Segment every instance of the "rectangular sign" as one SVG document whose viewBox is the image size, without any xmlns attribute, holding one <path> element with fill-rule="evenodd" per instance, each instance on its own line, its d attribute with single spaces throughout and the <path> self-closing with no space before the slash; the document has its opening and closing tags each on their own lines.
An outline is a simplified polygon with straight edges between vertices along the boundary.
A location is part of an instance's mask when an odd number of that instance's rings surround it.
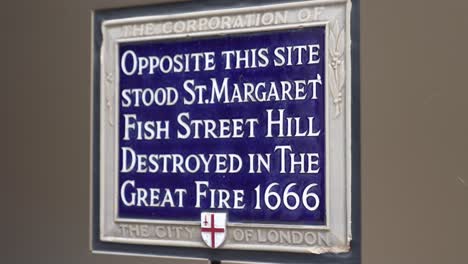
<svg viewBox="0 0 468 264">
<path fill-rule="evenodd" d="M 120 68 L 119 119 L 119 218 L 197 220 L 203 210 L 217 210 L 228 213 L 229 221 L 237 222 L 280 223 L 326 225 L 325 180 L 326 176 L 324 74 L 325 26 L 288 31 L 253 33 L 231 36 L 191 40 L 127 43 L 119 45 Z"/>
<path fill-rule="evenodd" d="M 106 244 L 116 244 L 194 248 L 211 255 L 212 250 L 243 250 L 289 252 L 308 254 L 337 253 L 349 252 L 352 238 L 351 221 L 351 48 L 350 25 L 351 2 L 343 0 L 324 0 L 244 7 L 185 13 L 181 11 L 170 15 L 137 16 L 105 19 L 101 20 L 102 41 L 100 45 L 97 119 L 100 125 L 95 130 L 99 151 L 94 155 L 95 166 L 93 192 L 98 202 L 99 214 L 94 214 L 99 241 Z"/>
</svg>

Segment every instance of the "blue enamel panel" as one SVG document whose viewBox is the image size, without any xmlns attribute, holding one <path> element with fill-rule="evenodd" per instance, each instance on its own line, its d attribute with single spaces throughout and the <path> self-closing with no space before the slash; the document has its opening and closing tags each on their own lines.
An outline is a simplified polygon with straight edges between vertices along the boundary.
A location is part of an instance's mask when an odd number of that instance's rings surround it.
<svg viewBox="0 0 468 264">
<path fill-rule="evenodd" d="M 228 212 L 229 222 L 246 222 L 320 225 L 326 224 L 325 139 L 326 134 L 325 119 L 325 27 L 311 27 L 295 30 L 262 32 L 225 36 L 212 36 L 205 38 L 124 43 L 119 45 L 119 59 L 129 49 L 140 57 L 156 56 L 160 57 L 201 52 L 214 52 L 215 70 L 207 71 L 171 72 L 167 73 L 143 71 L 141 75 L 126 75 L 120 66 L 119 88 L 119 153 L 118 198 L 118 213 L 120 218 L 187 220 L 199 220 L 201 211 L 219 211 Z M 291 81 L 316 78 L 317 74 L 321 76 L 323 85 L 317 86 L 317 100 L 275 101 L 250 103 L 210 104 L 185 105 L 182 100 L 190 95 L 183 88 L 186 80 L 193 80 L 197 84 L 210 86 L 212 78 L 216 78 L 220 85 L 225 77 L 232 83 L 247 83 Z M 185 158 L 192 154 L 220 154 L 233 153 L 248 161 L 248 153 L 272 153 L 271 172 L 249 173 L 248 165 L 235 173 L 212 173 L 215 169 L 211 166 L 208 173 L 201 172 L 193 173 L 171 173 L 172 167 L 168 168 L 169 173 L 137 173 L 137 167 L 127 172 L 121 171 L 124 166 L 122 148 L 130 148 L 138 154 L 179 154 Z M 226 70 L 221 52 L 228 50 L 260 49 L 266 47 L 271 51 L 278 47 L 309 45 L 318 44 L 321 48 L 319 55 L 320 63 L 276 67 L 271 63 L 266 67 L 234 69 Z M 255 138 L 248 138 L 246 134 L 242 138 L 214 139 L 183 139 L 177 138 L 177 131 L 182 129 L 177 119 L 181 113 L 190 113 L 190 120 L 213 120 L 239 118 L 256 118 L 260 121 L 255 130 Z M 262 199 L 262 209 L 255 209 L 256 201 L 255 188 L 260 185 L 263 193 L 268 185 L 275 182 L 279 184 L 273 190 L 281 194 L 289 183 L 298 183 L 292 190 L 300 194 L 309 184 L 318 184 L 312 189 L 320 200 L 319 206 L 313 211 L 307 209 L 302 203 L 295 210 L 290 210 L 282 203 L 276 210 L 267 209 Z M 314 116 L 314 129 L 322 131 L 318 137 L 265 137 L 266 129 L 267 109 L 284 109 L 284 116 L 302 117 L 303 126 L 307 117 Z M 160 87 L 175 87 L 179 94 L 179 100 L 175 105 L 167 106 L 133 107 L 123 107 L 122 90 L 137 88 L 150 88 L 154 90 Z M 318 166 L 321 171 L 312 174 L 280 173 L 280 163 L 276 157 L 279 153 L 274 151 L 275 146 L 290 145 L 295 153 L 317 153 L 320 157 Z M 153 188 L 161 188 L 160 199 L 163 199 L 165 187 L 171 190 L 178 188 L 186 189 L 187 193 L 183 198 L 184 207 L 126 206 L 122 199 L 131 200 L 132 195 L 136 195 L 136 188 L 148 189 Z M 209 181 L 209 188 L 232 190 L 236 189 L 244 191 L 243 201 L 245 206 L 243 209 L 211 208 L 209 197 L 202 201 L 200 208 L 196 208 L 196 181 Z M 124 140 L 125 114 L 136 114 L 139 121 L 164 120 L 170 121 L 169 139 L 149 140 L 136 140 L 136 129 L 129 132 L 130 140 Z M 129 180 L 134 181 L 135 187 L 125 189 L 120 197 L 122 184 Z M 129 69 L 133 67 L 131 60 L 124 60 L 124 66 Z M 278 133 L 278 127 L 273 127 L 273 134 Z M 297 55 L 293 54 L 292 60 L 298 60 Z M 290 198 L 289 202 L 294 203 L 294 199 Z"/>
</svg>

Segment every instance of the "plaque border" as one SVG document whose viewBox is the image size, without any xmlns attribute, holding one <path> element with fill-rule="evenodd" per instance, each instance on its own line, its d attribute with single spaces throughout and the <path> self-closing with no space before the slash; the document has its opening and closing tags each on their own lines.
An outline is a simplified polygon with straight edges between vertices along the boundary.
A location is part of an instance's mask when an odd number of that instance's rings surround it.
<svg viewBox="0 0 468 264">
<path fill-rule="evenodd" d="M 348 137 L 351 141 L 349 150 L 351 155 L 351 161 L 346 164 L 348 170 L 352 175 L 352 192 L 347 194 L 353 199 L 346 199 L 351 203 L 347 206 L 352 209 L 351 221 L 348 222 L 353 231 L 350 252 L 337 254 L 327 253 L 318 255 L 307 253 L 263 252 L 249 251 L 244 255 L 238 253 L 245 251 L 228 249 L 224 250 L 215 250 L 204 248 L 187 248 L 147 245 L 119 244 L 106 241 L 102 241 L 99 234 L 101 229 L 100 222 L 101 218 L 99 207 L 100 188 L 102 184 L 100 180 L 100 124 L 102 120 L 101 112 L 100 83 L 101 76 L 100 69 L 100 50 L 103 42 L 101 28 L 105 20 L 119 19 L 136 16 L 144 16 L 169 13 L 187 12 L 206 9 L 217 9 L 255 7 L 259 5 L 296 3 L 300 3 L 305 1 L 256 1 L 240 1 L 236 3 L 220 0 L 209 0 L 195 3 L 179 3 L 94 11 L 92 19 L 92 48 L 93 53 L 92 60 L 92 79 L 91 98 L 92 102 L 91 119 L 91 178 L 90 223 L 91 250 L 96 253 L 124 254 L 175 257 L 183 256 L 190 259 L 196 258 L 216 260 L 267 261 L 277 261 L 299 263 L 307 262 L 332 263 L 340 258 L 340 263 L 359 263 L 361 254 L 360 233 L 360 169 L 359 164 L 360 160 L 359 97 L 359 1 L 352 1 L 351 22 L 347 29 L 352 38 L 351 53 L 347 63 L 353 63 L 351 70 L 351 94 L 346 95 L 346 99 L 351 106 L 351 111 L 346 111 L 346 121 L 351 122 Z M 347 2 L 345 1 L 319 1 L 306 1 L 307 2 Z M 329 191 L 327 191 L 327 206 L 329 206 L 328 197 Z M 329 212 L 327 208 L 327 223 Z"/>
</svg>

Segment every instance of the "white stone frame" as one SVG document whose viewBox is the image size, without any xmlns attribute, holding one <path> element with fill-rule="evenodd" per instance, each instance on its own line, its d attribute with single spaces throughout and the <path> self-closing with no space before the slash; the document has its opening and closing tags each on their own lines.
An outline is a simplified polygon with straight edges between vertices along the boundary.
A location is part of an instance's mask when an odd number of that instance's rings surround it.
<svg viewBox="0 0 468 264">
<path fill-rule="evenodd" d="M 121 219 L 117 217 L 118 141 L 118 93 L 119 89 L 118 50 L 119 43 L 125 42 L 209 36 L 216 37 L 220 35 L 279 30 L 318 26 L 325 26 L 326 30 L 325 100 L 326 130 L 326 215 L 327 224 L 323 226 L 311 226 L 276 224 L 228 223 L 226 242 L 219 248 L 226 249 L 251 250 L 265 250 L 308 253 L 347 252 L 352 238 L 351 225 L 351 69 L 351 48 L 350 28 L 351 0 L 314 0 L 299 2 L 197 12 L 155 16 L 136 17 L 104 21 L 102 25 L 103 41 L 100 56 L 100 121 L 100 240 L 109 242 L 206 248 L 201 238 L 199 221 L 180 221 L 129 219 Z M 287 13 L 286 19 L 272 25 L 250 25 L 243 28 L 217 28 L 187 32 L 164 33 L 164 23 L 172 23 L 187 24 L 191 21 L 203 18 L 226 17 L 234 17 L 238 15 L 263 15 L 274 12 L 282 12 Z M 266 232 L 270 230 L 286 230 L 304 233 L 312 233 L 319 237 L 324 238 L 325 244 L 298 244 L 242 242 L 236 242 L 233 237 L 234 230 L 258 230 Z M 181 236 L 174 239 L 159 239 L 146 237 L 142 234 L 131 236 L 124 235 L 121 229 L 122 224 L 138 228 L 175 227 L 188 228 L 193 236 L 189 238 Z"/>
</svg>

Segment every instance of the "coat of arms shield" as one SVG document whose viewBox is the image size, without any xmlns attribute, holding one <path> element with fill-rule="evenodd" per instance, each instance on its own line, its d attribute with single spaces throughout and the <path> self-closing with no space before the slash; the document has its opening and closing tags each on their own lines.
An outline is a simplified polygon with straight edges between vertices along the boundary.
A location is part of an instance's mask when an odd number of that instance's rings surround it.
<svg viewBox="0 0 468 264">
<path fill-rule="evenodd" d="M 227 214 L 223 213 L 201 212 L 201 233 L 203 241 L 211 248 L 217 248 L 224 242 L 226 235 L 226 230 Z"/>
</svg>

